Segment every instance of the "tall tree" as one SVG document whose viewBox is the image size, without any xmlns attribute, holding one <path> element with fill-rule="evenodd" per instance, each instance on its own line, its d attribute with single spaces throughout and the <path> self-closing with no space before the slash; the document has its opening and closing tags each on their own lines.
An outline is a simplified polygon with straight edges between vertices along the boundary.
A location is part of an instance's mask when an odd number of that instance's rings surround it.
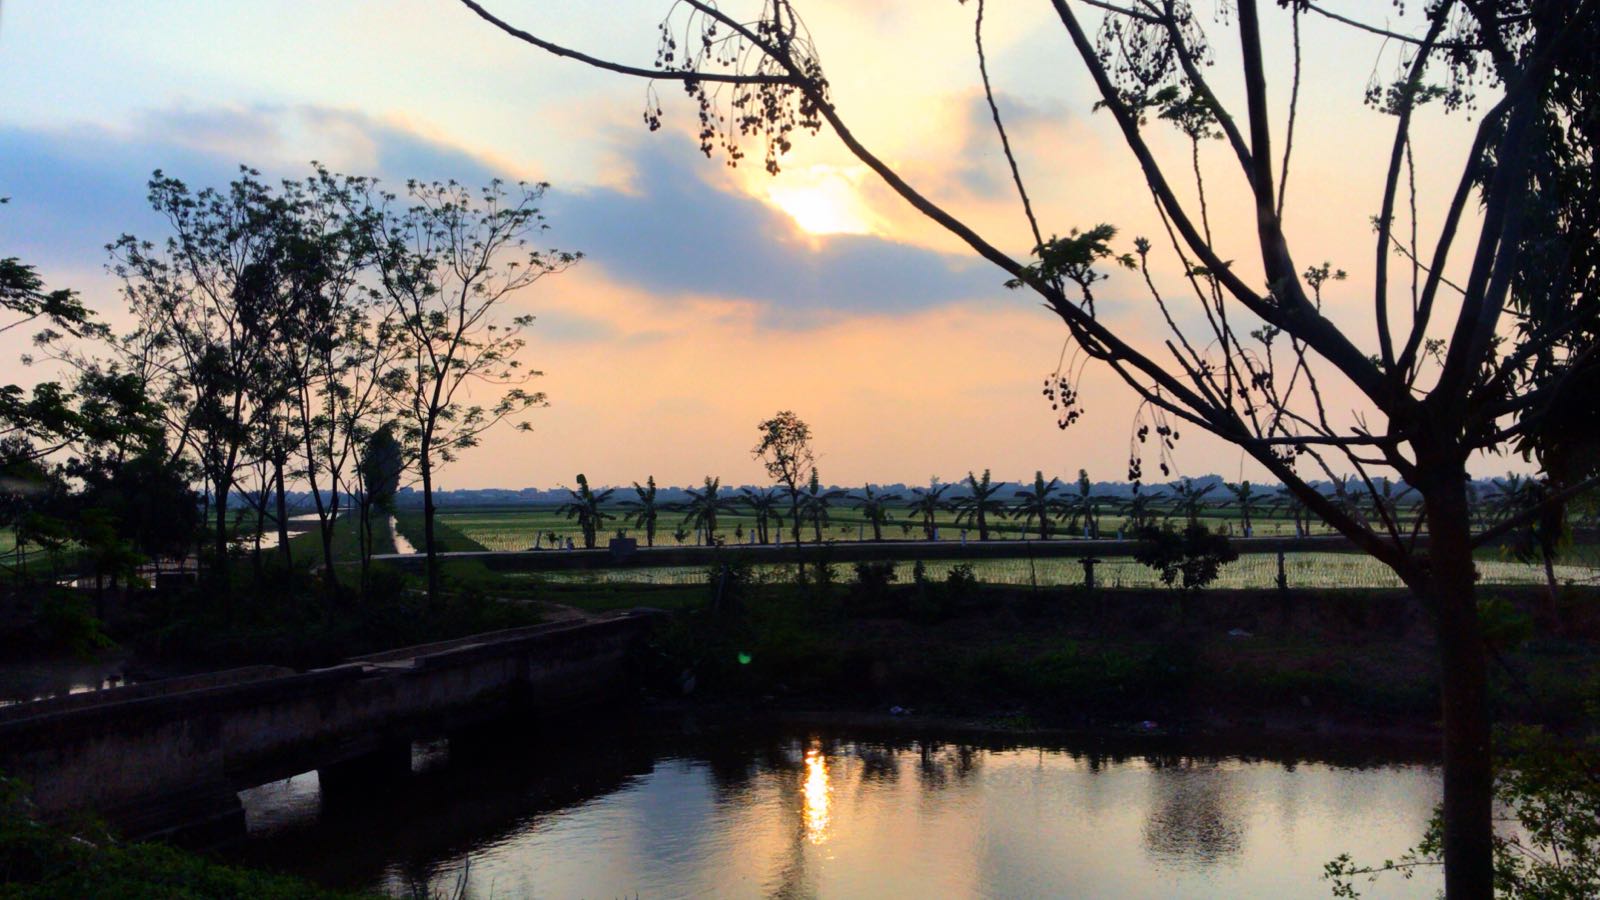
<svg viewBox="0 0 1600 900">
<path fill-rule="evenodd" d="M 192 450 L 206 485 L 213 531 L 212 553 L 220 586 L 227 590 L 230 527 L 229 502 L 244 455 L 258 427 L 270 419 L 285 398 L 285 386 L 274 350 L 274 337 L 284 323 L 300 316 L 299 298 L 285 288 L 290 216 L 286 203 L 250 169 L 244 168 L 225 190 L 207 188 L 194 192 L 180 180 L 155 172 L 149 183 L 149 203 L 166 221 L 171 234 L 159 245 L 125 234 L 110 246 L 114 273 L 122 280 L 125 296 L 138 323 L 129 345 L 155 354 L 151 368 L 161 379 L 160 401 L 184 417 L 178 441 Z"/>
<path fill-rule="evenodd" d="M 1006 486 L 1006 482 L 992 482 L 990 472 L 987 468 L 981 478 L 970 472 L 965 481 L 968 493 L 954 498 L 951 502 L 951 507 L 956 513 L 956 524 L 976 527 L 979 533 L 979 540 L 989 541 L 989 521 L 991 517 L 1003 519 L 1006 515 L 1006 506 L 995 496 Z"/>
<path fill-rule="evenodd" d="M 754 458 L 761 460 L 769 476 L 786 488 L 790 502 L 790 522 L 796 547 L 800 547 L 802 484 L 815 477 L 815 458 L 811 443 L 812 436 L 809 426 L 791 411 L 784 410 L 757 425 L 762 438 L 751 451 Z"/>
<path fill-rule="evenodd" d="M 526 368 L 519 356 L 526 342 L 520 333 L 533 321 L 530 315 L 505 316 L 506 302 L 518 292 L 575 264 L 581 253 L 532 249 L 529 241 L 548 227 L 539 206 L 547 185 L 519 183 L 511 187 L 496 179 L 476 192 L 456 183 L 408 182 L 406 207 L 395 196 L 368 189 L 361 213 L 372 248 L 383 294 L 394 307 L 396 336 L 404 342 L 405 383 L 399 412 L 416 448 L 416 465 L 422 488 L 428 595 L 431 603 L 439 603 L 439 570 L 436 557 L 434 484 L 437 466 L 454 461 L 460 452 L 475 445 L 486 431 L 505 421 L 529 431 L 522 414 L 545 403 L 544 393 L 528 390 L 526 385 L 542 373 Z"/>
<path fill-rule="evenodd" d="M 1493 895 L 1493 784 L 1484 638 L 1474 591 L 1473 548 L 1498 535 L 1471 533 L 1465 490 L 1467 459 L 1516 441 L 1565 443 L 1558 422 L 1593 399 L 1562 402 L 1596 370 L 1586 349 L 1599 317 L 1592 303 L 1569 304 L 1576 273 L 1597 243 L 1593 207 L 1551 216 L 1574 194 L 1548 175 L 1590 180 L 1590 128 L 1600 7 L 1586 0 L 1452 0 L 1406 5 L 1381 24 L 1302 1 L 1274 5 L 1289 27 L 1295 65 L 1278 72 L 1286 107 L 1273 108 L 1260 0 L 1219 1 L 1211 15 L 1187 2 L 1051 0 L 1048 4 L 1147 183 L 1181 279 L 1181 294 L 1164 292 L 1149 271 L 1153 240 L 1133 242 L 1166 341 L 1137 321 L 1101 319 L 1095 305 L 1096 265 L 1118 260 L 1103 229 L 1048 238 L 994 96 L 983 42 L 983 0 L 974 2 L 978 76 L 1034 247 L 1033 260 L 1020 259 L 930 198 L 859 140 L 836 105 L 814 41 L 791 0 L 769 0 L 753 20 L 743 20 L 704 0 L 668 4 L 655 66 L 632 66 L 572 50 L 515 27 L 475 0 L 461 3 L 518 41 L 615 72 L 682 83 L 700 110 L 702 149 L 740 159 L 749 139 L 764 142 L 766 167 L 775 173 L 796 132 L 830 127 L 850 152 L 911 206 L 1030 291 L 1061 319 L 1075 349 L 1053 381 L 1062 426 L 1083 418 L 1077 393 L 1084 359 L 1106 364 L 1138 398 L 1141 437 L 1154 432 L 1163 468 L 1182 428 L 1201 429 L 1238 446 L 1356 546 L 1388 565 L 1435 614 L 1444 725 L 1444 848 L 1446 893 L 1455 900 Z M 1285 223 L 1293 148 L 1319 142 L 1297 133 L 1302 50 L 1343 45 L 1325 34 L 1369 34 L 1399 50 L 1392 80 L 1369 79 L 1362 95 L 1394 128 L 1375 199 L 1370 328 L 1339 327 L 1322 309 L 1320 269 L 1301 269 Z M 1330 477 L 1336 465 L 1360 475 L 1387 468 L 1416 489 L 1430 541 L 1422 548 L 1404 522 L 1366 522 L 1313 488 L 1301 465 Z M 1454 189 L 1433 217 L 1438 231 L 1424 247 L 1411 169 L 1416 157 L 1464 160 Z M 1464 132 L 1413 127 L 1428 105 L 1481 111 L 1460 146 L 1417 148 Z M 1220 99 L 1210 72 L 1225 45 L 1241 76 L 1242 118 Z M 1242 195 L 1224 198 L 1204 174 L 1217 166 L 1198 138 L 1213 135 Z M 1235 253 L 1230 224 L 1209 212 L 1231 199 L 1255 214 L 1240 232 L 1250 258 Z M 1177 127 L 1191 142 L 1171 160 L 1147 130 L 1157 122 Z M 1363 407 L 1346 419 L 1329 413 L 1335 382 Z M 1227 45 L 1207 35 L 1207 25 L 1235 31 Z M 645 120 L 656 129 L 663 114 L 653 95 Z M 1533 272 L 1549 287 L 1512 289 Z M 1565 486 L 1551 501 L 1587 486 L 1590 476 Z M 1133 481 L 1141 477 L 1142 450 L 1129 459 Z M 1390 302 L 1397 283 L 1410 287 L 1404 302 Z M 1200 315 L 1173 313 L 1182 296 Z M 1185 192 L 1174 180 L 1181 171 L 1195 183 Z M 1371 333 L 1374 346 L 1360 347 L 1352 336 Z"/>
</svg>

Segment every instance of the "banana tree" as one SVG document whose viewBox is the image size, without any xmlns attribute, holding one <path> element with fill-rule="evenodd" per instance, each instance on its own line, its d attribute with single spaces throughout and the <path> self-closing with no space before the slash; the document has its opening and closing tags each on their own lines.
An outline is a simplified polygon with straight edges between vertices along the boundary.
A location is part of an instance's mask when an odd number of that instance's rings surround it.
<svg viewBox="0 0 1600 900">
<path fill-rule="evenodd" d="M 950 489 L 953 485 L 934 482 L 927 488 L 912 488 L 913 496 L 909 510 L 913 516 L 920 518 L 926 539 L 932 542 L 936 537 L 938 512 L 950 509 L 950 502 L 942 498 L 943 494 Z"/>
<path fill-rule="evenodd" d="M 623 501 L 620 505 L 628 511 L 624 516 L 624 521 L 636 527 L 644 530 L 648 547 L 653 547 L 657 524 L 662 505 L 657 502 L 657 487 L 653 476 L 649 476 L 645 485 L 641 486 L 637 481 L 632 483 L 638 499 Z"/>
<path fill-rule="evenodd" d="M 800 496 L 800 515 L 810 523 L 813 529 L 815 542 L 819 544 L 823 541 L 823 527 L 830 524 L 829 510 L 834 502 L 848 495 L 842 490 L 823 490 L 818 472 L 813 466 L 806 489 Z"/>
<path fill-rule="evenodd" d="M 981 479 L 970 471 L 965 483 L 969 491 L 967 495 L 954 498 L 950 507 L 956 511 L 956 525 L 961 526 L 969 525 L 977 528 L 980 540 L 989 541 L 989 518 L 1003 519 L 1008 515 L 1004 503 L 995 497 L 1007 482 L 992 482 L 990 470 L 986 469 Z"/>
<path fill-rule="evenodd" d="M 861 495 L 849 498 L 861 512 L 872 529 L 874 542 L 882 542 L 882 526 L 892 520 L 891 504 L 896 503 L 901 499 L 899 494 L 878 494 L 869 483 L 864 488 Z"/>
<path fill-rule="evenodd" d="M 1053 477 L 1046 482 L 1041 471 L 1036 471 L 1033 487 L 1019 490 L 1014 493 L 1015 500 L 1011 510 L 1013 518 L 1022 520 L 1024 531 L 1033 529 L 1033 523 L 1037 520 L 1037 533 L 1040 540 L 1048 540 L 1052 531 L 1052 515 L 1058 506 L 1060 498 L 1055 495 L 1059 485 L 1059 479 Z"/>
<path fill-rule="evenodd" d="M 1225 489 L 1232 497 L 1234 506 L 1239 510 L 1242 532 L 1245 537 L 1252 536 L 1254 515 L 1266 506 L 1269 500 L 1268 495 L 1255 489 L 1247 479 L 1238 483 L 1225 483 Z"/>
<path fill-rule="evenodd" d="M 781 515 L 783 496 L 778 487 L 761 490 L 744 489 L 741 498 L 744 504 L 751 509 L 755 517 L 755 528 L 758 542 L 762 544 L 770 543 L 770 532 L 769 527 L 781 530 L 784 524 Z"/>
<path fill-rule="evenodd" d="M 715 543 L 719 515 L 734 511 L 736 499 L 721 494 L 720 478 L 706 476 L 700 490 L 688 489 L 684 492 L 691 498 L 682 505 L 682 511 L 686 513 L 682 526 L 698 530 L 704 537 L 704 541 L 709 544 Z"/>
<path fill-rule="evenodd" d="M 1092 482 L 1085 469 L 1080 469 L 1072 492 L 1065 494 L 1058 503 L 1059 515 L 1068 519 L 1068 527 L 1077 531 L 1080 527 L 1078 523 L 1082 522 L 1081 530 L 1085 537 L 1099 537 L 1100 511 L 1103 506 L 1114 506 L 1118 500 L 1114 496 L 1094 493 Z"/>
<path fill-rule="evenodd" d="M 607 519 L 615 518 L 614 514 L 603 511 L 600 506 L 610 497 L 614 490 L 609 488 L 597 493 L 592 490 L 584 474 L 580 473 L 577 477 L 578 489 L 569 491 L 570 499 L 558 508 L 557 513 L 567 518 L 576 520 L 582 533 L 586 549 L 594 549 L 598 530 Z"/>
</svg>

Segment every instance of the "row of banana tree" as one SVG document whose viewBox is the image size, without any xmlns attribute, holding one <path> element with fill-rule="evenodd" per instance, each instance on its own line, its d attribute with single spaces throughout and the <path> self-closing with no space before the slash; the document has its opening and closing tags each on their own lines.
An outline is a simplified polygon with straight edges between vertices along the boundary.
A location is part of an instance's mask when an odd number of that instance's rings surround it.
<svg viewBox="0 0 1600 900">
<path fill-rule="evenodd" d="M 993 479 L 989 470 L 971 472 L 961 482 L 931 484 L 904 494 L 865 487 L 853 491 L 823 487 L 814 467 L 807 482 L 791 492 L 786 486 L 732 489 L 724 486 L 719 477 L 707 476 L 699 487 L 685 490 L 686 500 L 671 502 L 661 499 L 654 477 L 632 484 L 633 496 L 613 499 L 618 488 L 594 489 L 582 473 L 556 512 L 577 524 L 585 548 L 595 548 L 599 534 L 611 527 L 636 530 L 653 547 L 660 529 L 669 528 L 680 544 L 691 535 L 703 543 L 718 542 L 729 518 L 738 518 L 741 537 L 750 518 L 749 540 L 767 545 L 788 538 L 820 543 L 837 510 L 853 509 L 863 535 L 870 529 L 871 540 L 884 541 L 886 528 L 898 524 L 906 534 L 918 529 L 925 540 L 940 540 L 942 527 L 951 526 L 984 542 L 1003 532 L 1043 540 L 1066 537 L 1092 538 L 1134 532 L 1142 526 L 1177 520 L 1192 523 L 1211 516 L 1237 522 L 1237 533 L 1249 537 L 1263 519 L 1292 526 L 1295 535 L 1310 535 L 1316 522 L 1310 511 L 1288 491 L 1257 486 L 1248 481 L 1199 484 L 1187 477 L 1155 489 L 1123 495 L 1099 491 L 1083 469 L 1071 484 L 1037 471 L 1032 482 L 1018 485 Z M 1332 486 L 1334 496 L 1347 499 L 1351 509 L 1366 518 L 1396 517 L 1414 510 L 1408 502 L 1409 488 L 1382 483 L 1375 500 L 1351 483 Z"/>
</svg>

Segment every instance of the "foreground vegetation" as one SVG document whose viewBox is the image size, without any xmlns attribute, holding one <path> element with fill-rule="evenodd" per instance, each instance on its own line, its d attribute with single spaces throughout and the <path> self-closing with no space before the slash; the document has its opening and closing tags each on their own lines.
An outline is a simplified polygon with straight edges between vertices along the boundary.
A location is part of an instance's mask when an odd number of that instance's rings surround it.
<svg viewBox="0 0 1600 900">
<path fill-rule="evenodd" d="M 113 900 L 211 900 L 215 898 L 261 898 L 265 900 L 355 900 L 369 896 L 326 890 L 299 879 L 220 864 L 200 856 L 164 845 L 121 842 L 104 827 L 91 822 L 65 827 L 44 824 L 35 818 L 22 785 L 0 776 L 0 899 L 21 900 L 73 897 Z"/>
</svg>

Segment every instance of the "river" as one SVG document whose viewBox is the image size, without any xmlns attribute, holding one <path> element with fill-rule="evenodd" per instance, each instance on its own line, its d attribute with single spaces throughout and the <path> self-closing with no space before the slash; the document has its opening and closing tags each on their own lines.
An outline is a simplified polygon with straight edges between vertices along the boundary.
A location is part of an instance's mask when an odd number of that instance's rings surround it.
<svg viewBox="0 0 1600 900">
<path fill-rule="evenodd" d="M 556 734 L 533 732 L 414 747 L 414 774 L 401 785 L 353 796 L 322 797 L 313 773 L 244 792 L 250 838 L 227 853 L 239 861 L 302 874 L 334 887 L 374 888 L 399 896 L 464 889 L 465 897 L 967 897 L 1266 898 L 1330 896 L 1322 865 L 1341 851 L 1374 863 L 1397 855 L 1418 838 L 1439 796 L 1437 768 L 1427 763 L 1365 758 L 1246 757 L 1164 741 L 1042 746 L 975 738 L 808 728 L 691 728 L 585 723 Z M 1392 878 L 1363 890 L 1368 897 L 1432 897 L 1439 884 L 1427 872 L 1410 882 Z"/>
</svg>

